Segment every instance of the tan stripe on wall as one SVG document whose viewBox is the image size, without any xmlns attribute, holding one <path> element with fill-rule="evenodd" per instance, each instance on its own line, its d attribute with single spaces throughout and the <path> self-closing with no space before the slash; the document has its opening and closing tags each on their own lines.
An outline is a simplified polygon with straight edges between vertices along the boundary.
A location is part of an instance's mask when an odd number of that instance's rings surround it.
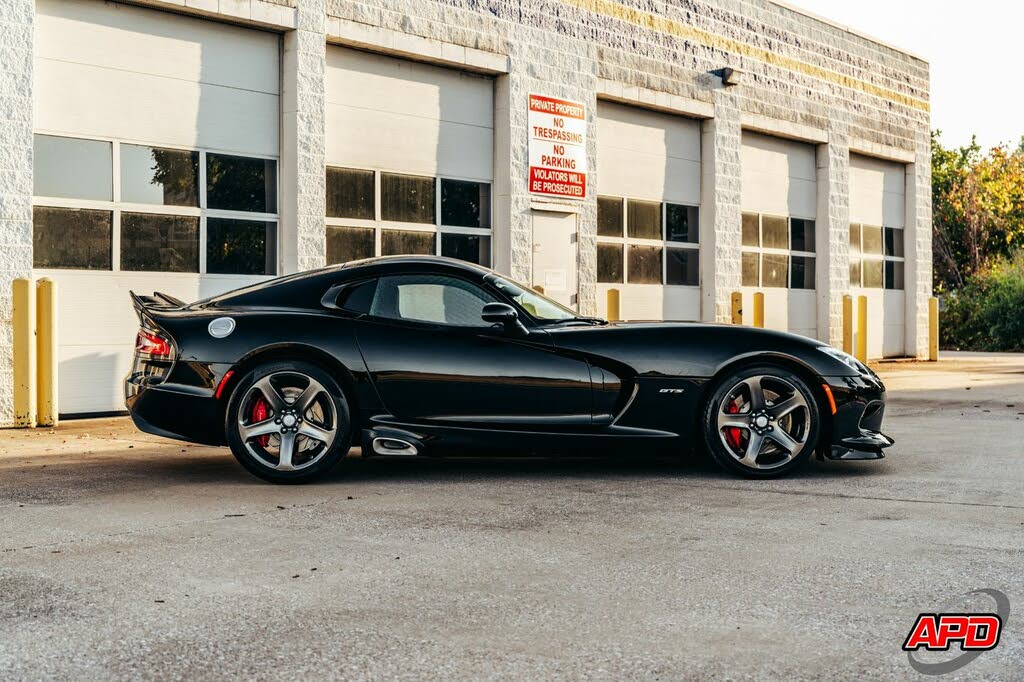
<svg viewBox="0 0 1024 682">
<path fill-rule="evenodd" d="M 654 31 L 701 43 L 709 47 L 736 54 L 878 97 L 891 102 L 926 112 L 931 108 L 927 101 L 917 98 L 793 58 L 780 55 L 764 49 L 690 26 L 663 16 L 628 7 L 612 0 L 559 0 L 564 4 L 623 21 Z"/>
</svg>

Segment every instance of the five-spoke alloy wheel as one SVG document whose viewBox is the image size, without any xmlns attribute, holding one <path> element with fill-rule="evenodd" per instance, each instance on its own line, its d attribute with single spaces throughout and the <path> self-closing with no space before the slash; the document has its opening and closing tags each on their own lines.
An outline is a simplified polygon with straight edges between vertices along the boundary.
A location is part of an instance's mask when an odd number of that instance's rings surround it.
<svg viewBox="0 0 1024 682">
<path fill-rule="evenodd" d="M 299 362 L 278 362 L 260 366 L 249 373 L 233 391 L 226 415 L 228 440 L 235 456 L 249 471 L 263 478 L 276 482 L 303 482 L 319 476 L 331 467 L 347 452 L 351 431 L 350 413 L 344 393 L 333 378 L 317 366 Z"/>
<path fill-rule="evenodd" d="M 813 394 L 799 376 L 781 367 L 766 366 L 746 368 L 727 377 L 718 384 L 706 406 L 704 414 L 705 441 L 710 453 L 718 463 L 727 469 L 750 477 L 763 478 L 780 476 L 803 463 L 812 453 L 816 445 L 819 431 L 819 412 Z"/>
</svg>

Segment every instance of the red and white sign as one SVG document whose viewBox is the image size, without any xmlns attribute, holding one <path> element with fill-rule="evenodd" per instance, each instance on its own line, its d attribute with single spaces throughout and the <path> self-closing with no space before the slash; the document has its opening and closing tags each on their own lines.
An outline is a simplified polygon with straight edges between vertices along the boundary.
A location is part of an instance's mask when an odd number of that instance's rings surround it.
<svg viewBox="0 0 1024 682">
<path fill-rule="evenodd" d="M 586 193 L 587 161 L 586 151 L 587 131 L 585 108 L 583 104 L 530 93 L 528 118 L 529 136 L 529 192 L 536 194 L 584 200 Z"/>
</svg>

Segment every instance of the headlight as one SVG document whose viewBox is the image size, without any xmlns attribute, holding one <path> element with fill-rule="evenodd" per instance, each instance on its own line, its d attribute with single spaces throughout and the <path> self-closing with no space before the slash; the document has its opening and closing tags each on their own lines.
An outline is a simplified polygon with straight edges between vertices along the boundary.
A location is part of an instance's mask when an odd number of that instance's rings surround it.
<svg viewBox="0 0 1024 682">
<path fill-rule="evenodd" d="M 822 346 L 817 349 L 841 362 L 848 367 L 860 374 L 871 375 L 871 371 L 862 363 L 854 357 L 842 351 L 830 346 Z"/>
</svg>

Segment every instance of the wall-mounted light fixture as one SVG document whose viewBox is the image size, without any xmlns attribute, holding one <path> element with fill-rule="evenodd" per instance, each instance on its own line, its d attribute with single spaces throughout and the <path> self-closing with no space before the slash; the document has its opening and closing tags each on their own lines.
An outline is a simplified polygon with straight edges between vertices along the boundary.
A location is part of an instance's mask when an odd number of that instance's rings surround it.
<svg viewBox="0 0 1024 682">
<path fill-rule="evenodd" d="M 720 70 L 719 74 L 724 86 L 733 86 L 741 84 L 744 72 L 738 69 L 727 67 Z"/>
</svg>

